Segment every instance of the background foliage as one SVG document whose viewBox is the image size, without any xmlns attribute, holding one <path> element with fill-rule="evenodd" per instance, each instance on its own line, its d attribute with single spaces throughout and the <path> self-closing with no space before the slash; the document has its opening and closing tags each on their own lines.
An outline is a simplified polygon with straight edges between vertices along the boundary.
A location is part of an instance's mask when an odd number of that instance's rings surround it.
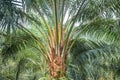
<svg viewBox="0 0 120 80">
<path fill-rule="evenodd" d="M 120 31 L 120 22 L 119 17 L 120 9 L 119 11 L 120 0 L 24 0 L 19 1 L 15 0 L 0 0 L 0 26 L 1 30 L 0 37 L 0 79 L 5 80 L 50 80 L 48 60 L 46 60 L 45 55 L 42 51 L 43 51 L 37 42 L 38 40 L 40 44 L 44 44 L 44 48 L 49 42 L 47 40 L 50 30 L 58 24 L 59 21 L 63 25 L 62 28 L 66 28 L 67 36 L 69 42 L 75 41 L 70 51 L 67 61 L 67 75 L 65 78 L 61 78 L 61 80 L 120 80 L 120 73 L 119 75 L 120 68 L 120 55 L 119 57 L 120 49 L 120 45 L 119 43 L 120 39 L 119 35 Z M 57 6 L 55 11 L 54 4 L 55 2 Z"/>
</svg>

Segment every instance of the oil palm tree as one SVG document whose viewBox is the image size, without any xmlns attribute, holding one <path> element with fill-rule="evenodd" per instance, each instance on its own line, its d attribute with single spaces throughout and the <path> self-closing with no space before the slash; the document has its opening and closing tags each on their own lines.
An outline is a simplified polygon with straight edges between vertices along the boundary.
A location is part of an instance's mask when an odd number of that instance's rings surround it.
<svg viewBox="0 0 120 80">
<path fill-rule="evenodd" d="M 84 55 L 81 57 L 79 57 L 75 59 L 79 60 L 79 58 L 83 59 L 84 60 L 88 59 L 90 57 L 98 57 L 102 55 L 106 56 L 106 53 L 111 53 L 109 54 L 115 53 L 119 53 L 118 48 L 119 50 L 119 34 L 118 36 L 119 30 L 119 9 L 120 0 L 116 1 L 117 0 L 97 0 L 99 1 L 93 0 L 43 0 L 38 0 L 40 1 L 34 0 L 28 0 L 24 1 L 22 0 L 25 5 L 26 3 L 26 12 L 22 11 L 20 11 L 21 15 L 25 18 L 30 22 L 29 24 L 36 26 L 36 27 L 39 31 L 40 39 L 36 37 L 34 33 L 30 32 L 30 30 L 29 29 L 25 27 L 25 25 L 18 22 L 16 23 L 23 29 L 21 30 L 26 30 L 26 32 L 34 36 L 32 37 L 35 38 L 38 43 L 41 54 L 43 54 L 48 62 L 51 78 L 55 78 L 58 79 L 66 75 L 67 65 L 67 61 L 69 57 L 70 53 L 74 53 L 70 55 L 74 55 L 72 56 Z M 69 58 L 73 60 L 72 63 L 78 62 L 73 58 Z M 86 53 L 87 57 L 85 59 L 84 56 Z M 10 30 L 8 26 L 8 31 Z M 81 61 L 80 60 L 82 66 L 82 60 Z"/>
</svg>

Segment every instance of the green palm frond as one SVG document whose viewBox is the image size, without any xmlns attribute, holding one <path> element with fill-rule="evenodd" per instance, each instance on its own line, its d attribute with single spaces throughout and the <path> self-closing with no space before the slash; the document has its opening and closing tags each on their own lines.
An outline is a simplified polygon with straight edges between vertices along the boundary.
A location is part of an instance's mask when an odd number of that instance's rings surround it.
<svg viewBox="0 0 120 80">
<path fill-rule="evenodd" d="M 2 53 L 1 51 L 2 56 L 7 57 L 13 56 L 18 52 L 22 50 L 26 49 L 26 47 L 34 47 L 34 43 L 35 45 L 36 43 L 32 36 L 26 33 L 19 33 L 19 35 L 12 35 L 11 37 L 7 36 L 5 36 L 5 41 L 2 45 Z"/>
<path fill-rule="evenodd" d="M 120 1 L 110 0 L 111 1 L 105 0 L 101 0 L 97 1 L 93 0 L 92 1 L 86 0 L 79 1 L 77 0 L 71 1 L 73 0 L 68 0 L 66 1 L 62 0 L 58 1 L 54 0 L 39 0 L 41 1 L 33 0 L 25 0 L 17 1 L 11 0 L 9 1 L 5 0 L 1 0 L 1 4 L 5 4 L 6 5 L 1 5 L 1 16 L 3 13 L 8 14 L 8 13 L 9 12 L 11 13 L 7 16 L 3 16 L 5 17 L 3 19 L 2 16 L 1 17 L 3 21 L 2 22 L 3 29 L 2 27 L 3 31 L 5 27 L 6 26 L 8 34 L 10 30 L 12 27 L 15 31 L 14 26 L 10 27 L 11 23 L 14 24 L 18 21 L 19 18 L 18 18 L 21 14 L 21 11 L 17 10 L 18 6 L 21 6 L 23 9 L 23 6 L 26 6 L 26 11 L 28 7 L 29 8 L 33 10 L 38 12 L 41 16 L 42 17 L 44 15 L 47 21 L 50 24 L 54 26 L 55 26 L 55 24 L 60 22 L 62 26 L 64 24 L 62 23 L 67 23 L 66 25 L 72 25 L 69 27 L 71 27 L 69 32 L 71 32 L 73 26 L 77 21 L 79 22 L 83 21 L 82 22 L 90 21 L 100 16 L 104 17 L 105 18 L 111 17 L 111 18 L 115 17 L 117 18 L 118 16 L 119 10 L 120 12 L 119 7 Z M 68 15 L 68 18 L 64 17 Z M 69 20 L 71 22 L 68 24 Z M 9 25 L 5 24 L 8 23 Z M 57 5 L 56 7 L 54 6 Z M 14 11 L 13 9 L 14 7 Z M 18 14 L 19 16 L 17 16 Z M 12 17 L 12 21 L 11 19 Z M 5 8 L 7 9 L 4 9 Z M 8 19 L 10 20 L 7 20 Z"/>
<path fill-rule="evenodd" d="M 79 58 L 78 55 L 86 55 L 86 54 L 90 56 L 91 54 L 91 57 L 95 57 L 95 55 L 99 57 L 100 55 L 98 54 L 105 55 L 105 57 L 106 57 L 112 54 L 119 53 L 120 44 L 119 43 L 120 38 L 118 34 L 117 33 L 110 30 L 109 29 L 109 28 L 98 29 L 100 28 L 98 27 L 90 26 L 89 28 L 89 26 L 85 28 L 82 30 L 81 28 L 79 31 L 77 37 L 76 41 L 71 50 L 73 54 L 71 55 L 74 55 Z M 111 54 L 106 54 L 106 53 L 110 53 Z"/>
<path fill-rule="evenodd" d="M 13 30 L 11 31 L 15 33 L 17 28 L 17 24 L 22 22 L 23 18 L 22 19 L 22 15 L 20 11 L 24 9 L 24 5 L 25 5 L 23 1 L 23 0 L 18 1 L 16 0 L 0 0 L 0 29 L 3 31 L 7 32 L 9 35 L 11 30 Z"/>
<path fill-rule="evenodd" d="M 89 41 L 90 40 L 81 42 L 80 41 L 76 42 L 76 43 L 73 47 L 75 48 L 71 50 L 72 52 L 71 56 L 74 58 L 72 60 L 76 63 L 77 61 L 77 64 L 80 64 L 84 62 L 85 60 L 94 59 L 97 57 L 104 56 L 104 58 L 107 58 L 111 56 L 117 56 L 115 55 L 119 53 L 118 49 L 120 49 L 114 45 L 111 44 L 111 45 L 106 44 L 101 42 L 97 42 Z"/>
<path fill-rule="evenodd" d="M 118 34 L 115 32 L 110 30 L 109 27 L 101 28 L 93 26 L 88 26 L 83 29 L 84 30 L 80 29 L 77 38 L 72 48 L 71 49 L 70 63 L 68 67 L 69 72 L 68 75 L 74 79 L 78 80 L 81 79 L 85 79 L 91 78 L 91 80 L 95 80 L 107 74 L 107 72 L 105 73 L 104 71 L 105 68 L 100 66 L 107 62 L 109 63 L 113 58 L 116 61 L 118 61 L 120 51 L 120 46 L 119 42 L 120 38 Z M 101 70 L 100 74 L 96 74 L 98 70 L 99 67 Z M 74 74 L 71 74 L 72 73 Z M 98 75 L 98 78 L 97 77 Z"/>
</svg>

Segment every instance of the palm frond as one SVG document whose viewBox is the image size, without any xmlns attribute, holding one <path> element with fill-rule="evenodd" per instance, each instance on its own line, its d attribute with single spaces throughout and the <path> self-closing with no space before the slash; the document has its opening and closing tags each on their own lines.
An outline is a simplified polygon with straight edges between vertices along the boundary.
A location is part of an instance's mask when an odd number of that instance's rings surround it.
<svg viewBox="0 0 120 80">
<path fill-rule="evenodd" d="M 21 15 L 20 11 L 23 10 L 24 6 L 24 2 L 21 2 L 24 0 L 19 1 L 15 0 L 8 0 L 10 1 L 6 0 L 1 0 L 0 3 L 0 29 L 3 31 L 7 32 L 9 35 L 11 30 L 13 30 L 11 31 L 15 33 L 16 32 L 17 24 L 18 23 L 22 22 L 22 13 Z"/>
<path fill-rule="evenodd" d="M 26 47 L 34 47 L 35 41 L 31 36 L 32 35 L 28 35 L 27 33 L 19 33 L 19 35 L 12 35 L 11 37 L 7 36 L 5 37 L 5 41 L 2 45 L 2 53 L 1 51 L 2 56 L 4 56 L 6 58 L 12 56 L 13 56 L 18 52 L 22 50 L 26 49 Z"/>
<path fill-rule="evenodd" d="M 71 49 L 71 54 L 70 63 L 68 68 L 70 72 L 68 75 L 73 76 L 71 77 L 77 80 L 82 79 L 86 79 L 91 78 L 92 80 L 96 80 L 97 77 L 94 76 L 98 76 L 99 79 L 102 76 L 106 76 L 103 74 L 102 73 L 105 71 L 101 70 L 101 76 L 100 74 L 97 75 L 96 73 L 98 69 L 99 68 L 103 69 L 103 68 L 105 69 L 102 65 L 102 68 L 100 66 L 106 61 L 112 61 L 109 59 L 115 59 L 113 60 L 118 61 L 118 58 L 117 58 L 120 52 L 119 49 L 120 51 L 120 47 L 119 40 L 120 40 L 119 36 L 116 32 L 112 31 L 107 27 L 102 29 L 98 27 L 97 28 L 94 26 L 88 26 L 82 30 L 81 28 L 79 31 L 79 36 L 77 36 L 77 40 L 75 37 L 74 39 L 76 39 L 75 42 L 72 48 Z M 71 74 L 72 72 L 70 71 L 73 71 L 73 74 Z M 96 71 L 95 73 L 91 71 Z M 75 74 L 77 75 L 72 75 Z M 92 70 L 93 69 L 95 70 Z"/>
<path fill-rule="evenodd" d="M 105 53 L 110 53 L 108 56 L 111 54 L 118 53 L 119 53 L 119 48 L 120 46 L 119 41 L 120 39 L 118 34 L 114 32 L 109 30 L 109 28 L 98 29 L 100 28 L 98 26 L 97 28 L 93 26 L 92 28 L 92 26 L 88 27 L 90 26 L 86 27 L 86 29 L 81 30 L 83 29 L 81 29 L 78 34 L 75 44 L 73 45 L 73 49 L 70 50 L 75 54 L 72 55 L 77 54 L 76 56 L 77 58 L 77 55 L 81 55 L 84 54 L 82 55 L 88 54 L 90 56 L 92 54 L 96 54 L 92 56 L 94 57 L 96 55 L 99 57 L 100 56 L 99 53 L 103 55 L 106 54 L 104 55 L 108 55 Z"/>
</svg>

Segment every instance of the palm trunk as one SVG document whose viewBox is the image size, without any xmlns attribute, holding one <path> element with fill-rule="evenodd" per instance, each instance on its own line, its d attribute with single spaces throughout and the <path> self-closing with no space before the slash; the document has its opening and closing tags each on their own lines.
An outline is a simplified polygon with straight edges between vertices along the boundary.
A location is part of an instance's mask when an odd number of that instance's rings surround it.
<svg viewBox="0 0 120 80">
<path fill-rule="evenodd" d="M 51 59 L 52 59 L 49 64 L 50 74 L 52 79 L 55 78 L 55 79 L 59 79 L 60 77 L 64 77 L 66 74 L 66 58 L 61 56 L 55 55 L 57 56 L 51 55 L 50 54 Z"/>
</svg>

